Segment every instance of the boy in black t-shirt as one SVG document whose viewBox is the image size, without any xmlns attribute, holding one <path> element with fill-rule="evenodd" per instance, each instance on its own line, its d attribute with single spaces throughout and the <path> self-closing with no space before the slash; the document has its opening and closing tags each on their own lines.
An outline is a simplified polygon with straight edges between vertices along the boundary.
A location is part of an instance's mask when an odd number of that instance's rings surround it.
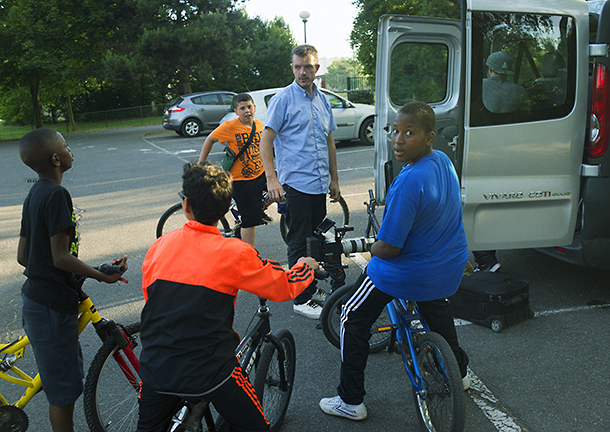
<svg viewBox="0 0 610 432">
<path fill-rule="evenodd" d="M 78 296 L 74 287 L 74 273 L 108 283 L 115 283 L 122 274 L 107 275 L 78 260 L 78 238 L 71 196 L 61 185 L 63 173 L 71 168 L 73 157 L 61 134 L 52 129 L 40 128 L 27 133 L 21 140 L 19 150 L 22 161 L 39 174 L 39 180 L 32 186 L 23 206 L 20 236 L 18 248 L 18 261 L 25 269 L 26 280 L 22 289 L 24 327 L 32 346 L 45 393 L 49 402 L 49 416 L 53 432 L 73 431 L 73 415 L 74 403 L 82 392 L 83 366 L 82 355 L 78 339 Z M 127 254 L 123 258 L 114 260 L 112 264 L 126 266 Z"/>
</svg>

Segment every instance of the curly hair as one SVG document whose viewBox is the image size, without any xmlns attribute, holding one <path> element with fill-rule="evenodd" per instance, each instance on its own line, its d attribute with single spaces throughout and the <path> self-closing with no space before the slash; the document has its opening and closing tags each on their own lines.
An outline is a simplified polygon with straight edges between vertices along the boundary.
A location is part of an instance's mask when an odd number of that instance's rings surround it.
<svg viewBox="0 0 610 432">
<path fill-rule="evenodd" d="M 215 225 L 228 210 L 231 203 L 233 193 L 232 180 L 231 176 L 219 166 L 208 162 L 192 162 L 184 165 L 184 172 L 182 176 L 183 182 L 183 193 L 187 198 L 196 220 L 201 223 L 207 225 Z"/>
<path fill-rule="evenodd" d="M 426 133 L 431 132 L 435 132 L 435 114 L 431 107 L 427 104 L 423 102 L 419 101 L 413 101 L 404 105 L 400 108 L 398 112 L 402 114 L 406 114 L 418 118 L 421 127 Z"/>
</svg>

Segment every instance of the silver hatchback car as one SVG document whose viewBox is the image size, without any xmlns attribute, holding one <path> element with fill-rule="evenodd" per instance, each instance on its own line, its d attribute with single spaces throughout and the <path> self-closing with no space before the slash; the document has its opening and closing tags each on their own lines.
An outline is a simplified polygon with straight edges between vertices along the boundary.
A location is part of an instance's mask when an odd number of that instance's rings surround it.
<svg viewBox="0 0 610 432">
<path fill-rule="evenodd" d="M 226 91 L 218 91 L 214 92 L 207 92 L 197 93 L 181 96 L 170 103 L 166 108 L 163 115 L 163 127 L 169 130 L 173 130 L 181 136 L 194 137 L 198 135 L 204 130 L 208 129 L 213 129 L 218 126 L 221 118 L 230 111 L 233 97 L 237 93 Z"/>
</svg>

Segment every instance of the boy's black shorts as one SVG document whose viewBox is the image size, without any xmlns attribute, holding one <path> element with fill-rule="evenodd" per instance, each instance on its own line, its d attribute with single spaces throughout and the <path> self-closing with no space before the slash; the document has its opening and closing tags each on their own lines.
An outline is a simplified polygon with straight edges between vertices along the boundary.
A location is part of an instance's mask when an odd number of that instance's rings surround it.
<svg viewBox="0 0 610 432">
<path fill-rule="evenodd" d="M 254 179 L 250 180 L 233 181 L 233 196 L 236 202 L 238 210 L 241 216 L 242 228 L 248 228 L 257 226 L 263 224 L 262 215 L 262 194 L 266 187 L 266 178 L 263 172 L 261 175 Z"/>
<path fill-rule="evenodd" d="M 78 324 L 77 314 L 63 314 L 49 308 L 22 295 L 24 328 L 30 341 L 44 390 L 50 405 L 59 406 L 69 405 L 75 402 L 83 391 L 83 381 L 84 373 L 82 351 L 79 343 Z"/>
</svg>

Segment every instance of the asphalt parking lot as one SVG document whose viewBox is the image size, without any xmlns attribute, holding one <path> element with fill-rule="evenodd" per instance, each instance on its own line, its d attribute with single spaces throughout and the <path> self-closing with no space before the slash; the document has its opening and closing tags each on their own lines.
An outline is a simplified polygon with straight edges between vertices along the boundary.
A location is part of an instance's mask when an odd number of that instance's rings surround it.
<svg viewBox="0 0 610 432">
<path fill-rule="evenodd" d="M 503 273 L 530 282 L 530 306 L 536 316 L 496 334 L 487 327 L 463 323 L 458 328 L 459 339 L 469 355 L 474 388 L 468 392 L 466 432 L 518 431 L 541 432 L 610 432 L 610 271 L 582 268 L 563 263 L 533 250 L 498 251 Z M 71 193 L 80 221 L 80 258 L 91 264 L 99 264 L 126 253 L 130 256 L 129 285 L 111 286 L 89 282 L 84 286 L 104 316 L 126 324 L 138 320 L 143 302 L 141 291 L 141 264 L 148 247 L 153 241 L 156 223 L 163 211 L 178 200 L 183 162 L 197 158 L 204 137 L 188 139 L 164 131 L 158 126 L 68 135 L 66 139 L 74 154 L 74 167 L 64 175 L 64 184 Z M 382 353 L 371 355 L 367 369 L 367 404 L 369 419 L 356 423 L 324 415 L 317 406 L 319 398 L 336 395 L 340 353 L 327 342 L 313 320 L 294 315 L 290 303 L 273 303 L 272 328 L 290 328 L 297 342 L 297 378 L 292 400 L 282 431 L 418 431 L 408 380 L 397 357 Z M 36 175 L 20 162 L 16 142 L 0 143 L 0 157 L 5 161 L 0 204 L 0 288 L 4 301 L 0 308 L 1 342 L 7 342 L 21 334 L 20 289 L 24 279 L 16 259 L 21 206 Z M 365 224 L 364 203 L 374 182 L 372 170 L 373 148 L 356 141 L 337 144 L 340 184 L 351 211 L 355 231 L 350 236 L 362 235 Z M 286 264 L 286 252 L 279 233 L 277 213 L 269 211 L 276 221 L 257 230 L 257 247 L 262 255 Z M 49 430 L 45 397 L 41 393 L 26 408 L 32 432 Z M 235 329 L 242 335 L 258 303 L 249 293 L 238 296 Z M 87 365 L 100 345 L 93 331 L 87 328 L 81 338 Z M 76 409 L 76 430 L 87 431 L 80 399 Z M 348 281 L 355 280 L 360 270 L 358 262 L 348 258 Z M 17 390 L 0 381 L 0 393 L 13 394 Z M 214 147 L 210 160 L 220 162 L 220 147 Z M 31 363 L 31 350 L 26 352 L 24 364 Z"/>
</svg>

